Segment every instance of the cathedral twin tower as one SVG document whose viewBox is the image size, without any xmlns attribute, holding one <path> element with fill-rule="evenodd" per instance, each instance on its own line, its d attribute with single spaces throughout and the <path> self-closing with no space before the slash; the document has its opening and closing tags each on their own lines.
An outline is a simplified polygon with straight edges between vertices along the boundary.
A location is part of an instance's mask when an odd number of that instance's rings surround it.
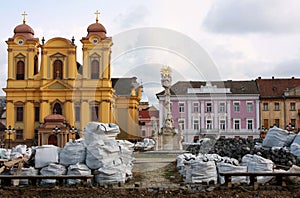
<svg viewBox="0 0 300 198">
<path fill-rule="evenodd" d="M 138 105 L 141 98 L 141 86 L 136 86 L 136 78 L 121 78 L 115 79 L 111 78 L 111 69 L 110 60 L 111 54 L 112 38 L 106 36 L 106 30 L 104 26 L 98 22 L 98 11 L 97 13 L 96 22 L 88 26 L 87 31 L 87 36 L 81 39 L 83 53 L 83 65 L 79 64 L 76 59 L 76 46 L 74 43 L 74 37 L 70 40 L 59 37 L 53 38 L 45 42 L 43 37 L 40 44 L 39 38 L 35 38 L 33 29 L 26 24 L 25 13 L 23 23 L 14 28 L 14 36 L 6 41 L 8 48 L 8 72 L 7 87 L 3 89 L 6 93 L 6 125 L 15 128 L 16 132 L 14 138 L 17 142 L 29 144 L 36 141 L 40 144 L 48 144 L 46 135 L 42 141 L 40 134 L 39 129 L 45 122 L 45 118 L 51 114 L 54 120 L 59 115 L 64 118 L 65 126 L 74 126 L 80 130 L 83 130 L 86 124 L 91 121 L 97 121 L 107 123 L 118 123 L 126 140 L 127 138 L 138 136 L 139 131 L 137 126 Z M 128 95 L 118 95 L 118 89 L 127 89 Z M 123 85 L 118 88 L 118 83 Z M 50 130 L 48 136 L 51 137 Z"/>
</svg>

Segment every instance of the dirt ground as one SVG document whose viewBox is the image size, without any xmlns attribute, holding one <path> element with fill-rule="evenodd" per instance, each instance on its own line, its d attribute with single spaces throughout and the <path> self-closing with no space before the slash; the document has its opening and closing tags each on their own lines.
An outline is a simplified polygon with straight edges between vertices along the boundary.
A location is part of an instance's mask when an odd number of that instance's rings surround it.
<svg viewBox="0 0 300 198">
<path fill-rule="evenodd" d="M 213 186 L 190 184 L 191 185 L 183 183 L 181 178 L 176 169 L 175 160 L 175 155 L 155 155 L 135 154 L 136 160 L 132 171 L 133 173 L 133 178 L 128 182 L 121 186 L 116 185 L 110 186 L 99 186 L 95 185 L 68 187 L 55 186 L 53 187 L 36 187 L 28 186 L 6 187 L 0 187 L 0 193 L 1 197 L 35 197 L 37 198 L 58 197 L 129 197 L 133 198 L 138 197 L 205 197 L 209 198 L 220 197 L 235 197 L 239 198 L 256 197 L 300 197 L 300 186 L 289 186 L 285 187 L 269 186 L 264 186 L 255 192 L 249 187 L 235 186 L 234 190 L 226 187 L 217 185 Z"/>
</svg>

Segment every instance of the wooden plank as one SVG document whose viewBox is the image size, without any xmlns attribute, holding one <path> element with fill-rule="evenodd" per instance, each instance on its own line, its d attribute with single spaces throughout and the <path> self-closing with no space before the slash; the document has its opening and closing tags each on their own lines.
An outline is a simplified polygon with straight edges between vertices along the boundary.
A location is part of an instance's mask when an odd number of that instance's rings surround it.
<svg viewBox="0 0 300 198">
<path fill-rule="evenodd" d="M 32 179 L 30 178 L 37 179 L 90 179 L 94 177 L 94 175 L 61 175 L 57 176 L 41 175 L 0 175 L 0 179 Z"/>
<path fill-rule="evenodd" d="M 300 176 L 300 172 L 295 173 L 287 172 L 221 172 L 220 175 L 223 176 L 229 175 L 232 176 Z"/>
</svg>

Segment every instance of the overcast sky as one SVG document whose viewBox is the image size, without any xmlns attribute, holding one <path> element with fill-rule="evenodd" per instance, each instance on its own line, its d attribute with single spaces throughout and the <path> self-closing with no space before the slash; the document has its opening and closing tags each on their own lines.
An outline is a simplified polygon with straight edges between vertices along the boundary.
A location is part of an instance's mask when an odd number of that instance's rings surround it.
<svg viewBox="0 0 300 198">
<path fill-rule="evenodd" d="M 155 93 L 162 91 L 160 83 L 160 70 L 163 65 L 169 65 L 173 72 L 173 83 L 179 80 L 243 80 L 254 79 L 260 76 L 264 78 L 278 77 L 287 78 L 300 76 L 300 1 L 296 0 L 190 0 L 186 1 L 178 0 L 112 0 L 108 1 L 94 0 L 77 1 L 73 0 L 22 0 L 2 0 L 0 10 L 0 40 L 0 86 L 5 88 L 7 73 L 7 46 L 5 42 L 8 38 L 12 37 L 14 28 L 22 23 L 24 10 L 28 13 L 27 22 L 35 31 L 35 37 L 49 39 L 55 37 L 62 37 L 70 39 L 74 36 L 76 40 L 78 62 L 82 62 L 80 39 L 87 35 L 87 26 L 95 22 L 95 11 L 100 10 L 99 22 L 103 24 L 107 31 L 107 36 L 112 36 L 114 44 L 112 52 L 112 77 L 129 77 L 136 76 L 139 82 L 143 82 L 147 96 L 154 103 Z M 5 95 L 2 90 L 0 94 Z"/>
</svg>

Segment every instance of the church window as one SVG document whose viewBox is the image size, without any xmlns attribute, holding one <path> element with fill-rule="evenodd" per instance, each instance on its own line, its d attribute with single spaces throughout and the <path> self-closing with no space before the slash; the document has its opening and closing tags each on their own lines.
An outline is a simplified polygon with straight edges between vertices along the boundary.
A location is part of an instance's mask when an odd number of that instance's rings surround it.
<svg viewBox="0 0 300 198">
<path fill-rule="evenodd" d="M 16 121 L 22 122 L 23 120 L 23 107 L 17 107 L 16 110 Z"/>
<path fill-rule="evenodd" d="M 55 103 L 54 107 L 53 108 L 53 114 L 58 114 L 62 115 L 62 108 L 60 104 L 59 103 Z"/>
<path fill-rule="evenodd" d="M 23 140 L 23 130 L 16 130 L 16 139 L 19 140 Z"/>
<path fill-rule="evenodd" d="M 34 74 L 35 76 L 38 72 L 38 58 L 36 55 L 34 58 Z"/>
<path fill-rule="evenodd" d="M 80 106 L 76 106 L 75 109 L 75 120 L 76 122 L 80 122 Z"/>
<path fill-rule="evenodd" d="M 24 62 L 20 60 L 20 61 L 17 62 L 16 77 L 17 80 L 24 80 L 25 72 L 25 67 Z"/>
<path fill-rule="evenodd" d="M 53 64 L 53 79 L 62 79 L 63 75 L 63 64 L 61 60 L 55 60 Z"/>
<path fill-rule="evenodd" d="M 91 79 L 99 79 L 99 61 L 97 60 L 93 60 L 91 63 Z"/>
<path fill-rule="evenodd" d="M 40 109 L 37 105 L 35 108 L 35 121 L 38 122 L 39 122 L 39 119 Z"/>
</svg>

